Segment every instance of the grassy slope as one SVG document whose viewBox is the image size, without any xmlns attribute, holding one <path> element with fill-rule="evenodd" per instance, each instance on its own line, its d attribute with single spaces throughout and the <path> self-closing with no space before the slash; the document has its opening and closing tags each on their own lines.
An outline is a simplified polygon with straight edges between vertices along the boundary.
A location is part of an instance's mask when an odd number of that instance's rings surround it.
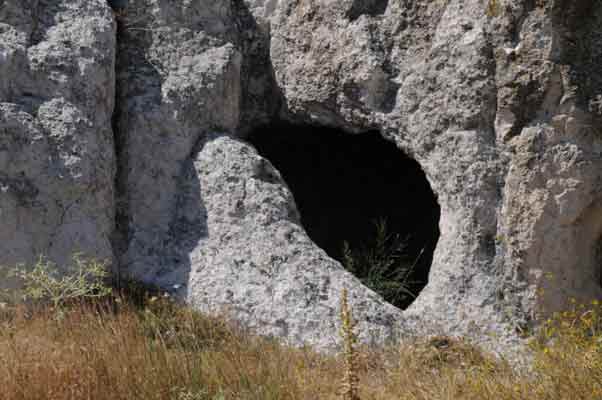
<svg viewBox="0 0 602 400">
<path fill-rule="evenodd" d="M 228 326 L 219 320 L 206 317 L 162 299 L 151 298 L 145 304 L 134 306 L 123 301 L 72 306 L 59 314 L 46 307 L 34 311 L 22 307 L 0 310 L 0 399 L 5 400 L 30 399 L 111 399 L 167 399 L 182 400 L 205 399 L 339 399 L 343 359 L 319 355 L 308 349 L 292 349 Z M 549 324 L 546 335 L 556 338 L 553 345 L 537 346 L 533 372 L 528 377 L 518 375 L 504 364 L 457 340 L 439 338 L 394 348 L 358 352 L 360 399 L 602 399 L 602 336 L 593 326 L 599 322 L 599 313 L 574 311 L 560 316 Z"/>
</svg>

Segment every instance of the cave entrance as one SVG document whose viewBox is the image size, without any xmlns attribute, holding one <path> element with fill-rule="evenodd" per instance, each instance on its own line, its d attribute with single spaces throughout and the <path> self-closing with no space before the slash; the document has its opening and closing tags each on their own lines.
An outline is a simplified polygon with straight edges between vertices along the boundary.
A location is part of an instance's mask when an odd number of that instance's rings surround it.
<svg viewBox="0 0 602 400">
<path fill-rule="evenodd" d="M 438 241 L 440 209 L 435 196 L 420 165 L 376 132 L 351 135 L 337 130 L 307 126 L 298 126 L 279 123 L 257 129 L 249 137 L 250 143 L 279 170 L 292 192 L 301 216 L 301 221 L 310 238 L 333 258 L 339 261 L 371 288 L 397 307 L 406 308 L 417 296 L 427 283 L 434 250 Z"/>
</svg>

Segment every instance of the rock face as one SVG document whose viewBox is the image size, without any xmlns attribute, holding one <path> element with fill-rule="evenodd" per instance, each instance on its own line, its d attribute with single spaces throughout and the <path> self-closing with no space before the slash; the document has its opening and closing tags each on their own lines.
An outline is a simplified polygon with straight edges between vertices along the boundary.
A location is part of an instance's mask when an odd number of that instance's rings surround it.
<svg viewBox="0 0 602 400">
<path fill-rule="evenodd" d="M 32 0 L 8 0 L 0 2 L 0 244 L 0 265 L 31 262 L 42 254 L 61 264 L 68 260 L 75 251 L 105 259 L 112 259 L 111 239 L 114 229 L 114 209 L 113 194 L 115 161 L 111 121 L 114 104 L 114 66 L 116 42 L 114 17 L 103 0 L 58 1 Z"/>
<path fill-rule="evenodd" d="M 329 346 L 335 343 L 339 289 L 347 286 L 364 341 L 382 341 L 398 333 L 466 334 L 482 341 L 514 340 L 542 314 L 565 306 L 570 296 L 583 300 L 602 295 L 602 5 L 597 1 L 457 0 L 425 1 L 394 0 L 231 0 L 180 1 L 130 0 L 119 14 L 117 35 L 108 5 L 99 0 L 82 2 L 8 1 L 0 2 L 0 135 L 0 199 L 2 262 L 25 261 L 45 252 L 60 262 L 75 248 L 100 257 L 115 257 L 116 271 L 173 290 L 200 309 L 227 313 L 262 333 L 277 335 L 293 342 Z M 421 164 L 441 206 L 440 236 L 427 286 L 407 311 L 389 306 L 316 246 L 303 230 L 292 194 L 277 170 L 244 140 L 252 129 L 277 120 L 333 127 L 353 133 L 376 129 Z M 114 136 L 114 148 L 110 122 L 115 88 Z M 116 75 L 112 63 L 117 50 Z"/>
<path fill-rule="evenodd" d="M 272 91 L 271 72 L 264 68 L 269 65 L 264 33 L 242 6 L 217 0 L 213 2 L 186 2 L 176 5 L 155 1 L 131 1 L 121 28 L 118 74 L 118 115 L 116 129 L 122 151 L 119 158 L 119 191 L 118 226 L 124 248 L 118 253 L 123 274 L 176 291 L 199 309 L 214 312 L 224 312 L 260 332 L 285 338 L 294 343 L 310 342 L 323 347 L 336 342 L 337 301 L 342 288 L 347 285 L 355 296 L 365 339 L 375 341 L 392 335 L 400 312 L 366 288 L 311 242 L 301 226 L 293 197 L 277 171 L 250 146 L 240 140 L 252 125 L 262 122 L 273 107 L 270 97 Z"/>
</svg>

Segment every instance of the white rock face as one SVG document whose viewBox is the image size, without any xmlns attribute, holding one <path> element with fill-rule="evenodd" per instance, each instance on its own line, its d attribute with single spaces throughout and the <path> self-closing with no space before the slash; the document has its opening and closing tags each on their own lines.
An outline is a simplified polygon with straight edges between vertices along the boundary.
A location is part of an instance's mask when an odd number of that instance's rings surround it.
<svg viewBox="0 0 602 400">
<path fill-rule="evenodd" d="M 277 79 L 287 106 L 285 113 L 311 122 L 341 127 L 354 131 L 376 127 L 422 164 L 442 207 L 441 235 L 427 287 L 404 316 L 420 322 L 429 321 L 443 330 L 484 337 L 489 333 L 504 335 L 523 329 L 540 313 L 564 307 L 570 296 L 583 300 L 601 295 L 600 277 L 601 193 L 602 142 L 599 105 L 601 52 L 593 50 L 599 44 L 602 7 L 594 2 L 572 3 L 557 1 L 529 8 L 526 1 L 505 1 L 488 16 L 481 1 L 415 2 L 289 2 L 282 5 L 272 25 L 272 58 Z"/>
<path fill-rule="evenodd" d="M 401 313 L 361 284 L 312 242 L 301 226 L 293 197 L 277 171 L 250 146 L 239 139 L 242 121 L 252 124 L 268 111 L 248 112 L 270 106 L 268 101 L 256 94 L 270 90 L 267 71 L 261 71 L 262 63 L 251 63 L 264 53 L 258 45 L 249 47 L 245 41 L 249 36 L 262 34 L 258 26 L 249 22 L 250 14 L 224 6 L 222 1 L 175 5 L 152 1 L 130 2 L 130 10 L 145 10 L 127 18 L 149 22 L 135 29 L 127 27 L 127 20 L 120 29 L 118 124 L 122 153 L 119 160 L 120 199 L 119 226 L 124 247 L 121 254 L 122 273 L 176 291 L 201 310 L 227 314 L 261 333 L 282 337 L 295 344 L 306 342 L 323 347 L 330 347 L 337 341 L 338 300 L 343 287 L 348 287 L 362 325 L 362 337 L 367 341 L 381 341 L 392 336 Z M 230 22 L 221 26 L 216 21 Z"/>
<path fill-rule="evenodd" d="M 343 287 L 349 288 L 363 339 L 368 342 L 378 342 L 391 337 L 401 313 L 362 285 L 356 278 L 346 272 L 311 241 L 301 226 L 293 197 L 277 171 L 248 144 L 228 136 L 209 137 L 186 174 L 202 187 L 202 199 L 192 192 L 180 206 L 178 216 L 190 223 L 196 220 L 187 219 L 198 211 L 200 199 L 207 229 L 190 254 L 190 271 L 188 297 L 199 309 L 216 312 L 225 311 L 252 328 L 263 333 L 284 338 L 295 344 L 306 342 L 325 347 L 332 347 L 338 341 L 338 301 Z"/>
<path fill-rule="evenodd" d="M 8 0 L 0 2 L 0 263 L 6 265 L 32 261 L 42 254 L 59 263 L 64 263 L 76 251 L 98 258 L 112 260 L 111 238 L 114 230 L 113 188 L 115 161 L 111 120 L 114 104 L 114 67 L 116 36 L 112 12 L 103 0 L 60 1 Z"/>
<path fill-rule="evenodd" d="M 381 342 L 399 333 L 471 335 L 478 341 L 502 344 L 517 341 L 517 333 L 529 329 L 541 314 L 564 307 L 571 296 L 583 300 L 601 296 L 602 224 L 602 5 L 594 0 L 533 2 L 524 0 L 499 0 L 494 8 L 479 0 L 406 1 L 380 0 L 292 0 L 190 1 L 130 0 L 121 17 L 115 45 L 114 25 L 107 7 L 100 0 L 83 2 L 7 1 L 0 3 L 0 141 L 1 262 L 24 261 L 44 251 L 61 261 L 74 249 L 111 257 L 111 234 L 119 272 L 173 290 L 200 309 L 227 313 L 262 333 L 326 347 L 335 343 L 339 289 L 348 286 L 364 340 Z M 440 237 L 426 288 L 408 310 L 400 311 L 382 301 L 312 243 L 301 226 L 294 199 L 278 171 L 244 140 L 258 126 L 278 120 L 334 127 L 353 133 L 376 129 L 421 164 L 441 206 Z M 117 89 L 114 123 L 116 140 L 114 152 L 110 122 L 115 84 Z M 112 71 L 114 49 L 119 49 L 115 78 Z M 117 172 L 113 185 L 114 153 Z"/>
<path fill-rule="evenodd" d="M 180 241 L 194 242 L 199 237 L 197 232 L 186 231 L 184 236 L 174 219 L 180 193 L 193 183 L 183 180 L 186 164 L 194 155 L 208 133 L 217 131 L 234 132 L 239 122 L 241 91 L 241 55 L 237 48 L 227 40 L 232 27 L 221 23 L 232 19 L 231 10 L 220 1 L 215 1 L 209 9 L 203 4 L 203 14 L 198 11 L 199 6 L 189 2 L 178 6 L 159 2 L 131 2 L 128 16 L 120 28 L 120 47 L 118 73 L 119 97 L 116 129 L 119 135 L 119 202 L 119 246 L 123 246 L 120 264 L 136 278 L 160 284 L 183 284 L 179 264 L 189 257 L 186 252 L 173 253 L 171 247 L 180 245 Z"/>
</svg>

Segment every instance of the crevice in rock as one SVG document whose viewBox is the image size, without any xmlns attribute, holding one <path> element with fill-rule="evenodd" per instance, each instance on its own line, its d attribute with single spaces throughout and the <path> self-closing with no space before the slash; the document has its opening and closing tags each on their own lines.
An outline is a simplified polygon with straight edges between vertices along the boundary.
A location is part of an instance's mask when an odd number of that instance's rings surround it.
<svg viewBox="0 0 602 400">
<path fill-rule="evenodd" d="M 112 127 L 114 138 L 114 152 L 116 160 L 116 166 L 114 186 L 115 210 L 115 222 L 114 233 L 112 239 L 112 244 L 114 257 L 113 264 L 113 279 L 116 287 L 120 288 L 122 281 L 120 259 L 126 250 L 129 236 L 129 207 L 127 187 L 128 156 L 128 152 L 126 132 L 120 128 L 120 120 L 124 111 L 121 102 L 122 94 L 125 90 L 122 86 L 123 82 L 119 77 L 119 72 L 125 69 L 126 60 L 120 46 L 123 33 L 123 22 L 119 16 L 120 9 L 114 9 L 116 12 L 116 50 L 115 73 L 115 93 L 114 108 L 112 118 Z M 116 2 L 109 1 L 109 3 L 112 7 Z"/>
<path fill-rule="evenodd" d="M 112 9 L 117 12 L 120 12 L 127 7 L 129 0 L 107 0 Z"/>
<path fill-rule="evenodd" d="M 423 171 L 417 162 L 403 153 L 392 143 L 386 140 L 377 132 L 371 132 L 351 135 L 334 129 L 278 123 L 256 129 L 249 137 L 250 142 L 279 170 L 294 196 L 301 216 L 301 223 L 312 240 L 332 257 L 349 267 L 349 255 L 356 261 L 355 274 L 368 286 L 384 295 L 384 299 L 401 308 L 406 308 L 426 285 L 434 251 L 439 237 L 440 208 Z M 369 276 L 375 271 L 367 271 L 370 258 L 381 265 L 390 262 L 391 266 L 381 277 Z M 392 282 L 393 286 L 402 281 L 405 289 L 412 293 L 396 296 L 391 293 L 385 294 L 380 290 Z M 379 223 L 386 222 L 386 241 L 378 243 Z M 350 251 L 344 251 L 345 241 Z"/>
<path fill-rule="evenodd" d="M 570 87 L 579 107 L 590 112 L 595 119 L 596 124 L 602 123 L 602 94 L 598 91 L 602 84 L 602 76 L 600 72 L 602 65 L 602 50 L 599 44 L 602 39 L 602 7 L 599 2 L 588 0 L 577 2 L 561 1 L 553 7 L 553 16 L 555 25 L 559 27 L 557 37 L 558 44 L 555 55 L 559 63 L 570 66 L 567 75 Z"/>
<path fill-rule="evenodd" d="M 346 17 L 351 21 L 356 21 L 361 15 L 375 16 L 384 14 L 388 6 L 388 0 L 354 0 L 351 7 L 347 13 Z"/>
<path fill-rule="evenodd" d="M 39 24 L 38 17 L 39 19 L 39 4 L 40 3 L 36 2 L 32 4 L 31 9 L 32 27 L 31 32 L 29 37 L 29 41 L 28 46 L 34 46 L 39 43 L 39 34 L 38 30 Z"/>
<path fill-rule="evenodd" d="M 514 46 L 518 45 L 520 42 L 520 36 L 525 22 L 530 14 L 537 8 L 537 4 L 535 0 L 526 0 L 522 6 L 522 10 L 517 16 L 513 18 L 514 20 L 511 25 L 511 31 L 510 31 L 512 42 Z"/>
<path fill-rule="evenodd" d="M 271 37 L 269 25 L 260 25 L 249 9 L 247 4 L 242 0 L 233 0 L 232 6 L 235 17 L 234 21 L 236 26 L 239 48 L 244 56 L 241 69 L 242 86 L 240 127 L 239 132 L 244 135 L 250 131 L 253 127 L 266 124 L 274 118 L 282 107 L 283 103 L 283 96 L 276 82 L 275 74 L 270 55 Z"/>
</svg>

